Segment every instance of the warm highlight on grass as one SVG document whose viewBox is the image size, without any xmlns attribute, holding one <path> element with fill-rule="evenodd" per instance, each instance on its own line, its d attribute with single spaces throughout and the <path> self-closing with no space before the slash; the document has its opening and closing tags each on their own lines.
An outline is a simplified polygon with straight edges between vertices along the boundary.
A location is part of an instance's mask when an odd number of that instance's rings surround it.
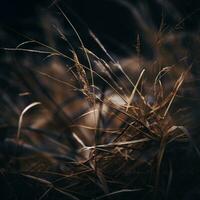
<svg viewBox="0 0 200 200">
<path fill-rule="evenodd" d="M 181 52 L 178 59 L 173 57 L 173 52 L 169 52 L 165 46 L 168 41 L 176 49 L 180 48 L 175 42 L 177 35 L 163 32 L 153 33 L 152 42 L 157 50 L 157 57 L 153 60 L 147 60 L 140 55 L 140 37 L 137 38 L 137 55 L 133 57 L 117 60 L 113 58 L 95 35 L 90 31 L 91 36 L 105 55 L 100 58 L 93 52 L 85 47 L 81 37 L 76 29 L 59 6 L 57 8 L 72 29 L 80 44 L 78 48 L 73 46 L 58 28 L 57 31 L 64 42 L 68 43 L 70 47 L 67 54 L 53 47 L 28 37 L 24 36 L 27 40 L 14 48 L 5 48 L 6 51 L 18 51 L 37 56 L 45 55 L 42 62 L 49 60 L 47 64 L 37 67 L 28 64 L 15 69 L 13 82 L 16 88 L 15 95 L 8 94 L 4 96 L 1 114 L 4 120 L 0 127 L 1 131 L 6 133 L 1 144 L 2 175 L 11 187 L 29 191 L 34 190 L 28 194 L 17 194 L 16 190 L 13 195 L 22 199 L 32 195 L 36 199 L 153 199 L 168 199 L 174 174 L 173 167 L 174 158 L 180 155 L 191 143 L 198 154 L 198 149 L 193 140 L 189 131 L 193 125 L 192 111 L 186 108 L 186 99 L 188 92 L 195 96 L 196 92 L 193 86 L 194 77 L 191 71 L 192 66 L 187 65 L 185 54 Z M 31 45 L 35 45 L 32 49 Z"/>
</svg>

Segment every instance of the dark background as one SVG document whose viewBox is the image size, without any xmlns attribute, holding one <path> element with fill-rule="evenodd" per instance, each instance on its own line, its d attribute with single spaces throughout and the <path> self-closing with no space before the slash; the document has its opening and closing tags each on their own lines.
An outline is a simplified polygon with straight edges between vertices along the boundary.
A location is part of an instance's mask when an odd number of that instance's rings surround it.
<svg viewBox="0 0 200 200">
<path fill-rule="evenodd" d="M 131 12 L 131 8 L 130 5 L 139 10 L 139 14 L 143 17 L 148 19 L 149 26 L 154 26 L 158 29 L 161 22 L 162 14 L 164 13 L 166 25 L 167 24 L 172 27 L 177 24 L 180 20 L 184 19 L 184 29 L 187 31 L 199 31 L 200 1 L 196 0 L 168 0 L 170 1 L 162 0 L 131 0 L 127 1 L 121 0 L 64 0 L 60 1 L 57 1 L 62 8 L 72 21 L 82 36 L 86 33 L 88 27 L 93 31 L 107 48 L 117 54 L 128 54 L 133 50 L 137 34 L 142 34 L 141 26 Z M 2 28 L 12 28 L 20 32 L 25 33 L 32 32 L 37 30 L 37 26 L 40 22 L 40 19 L 38 13 L 51 12 L 56 12 L 55 6 L 51 6 L 53 1 L 47 0 L 41 1 L 31 0 L 27 1 L 23 0 L 1 0 L 0 9 L 0 16 Z M 91 46 L 93 43 L 86 39 L 87 45 Z M 4 38 L 1 37 L 1 43 L 6 45 Z M 124 2 L 128 2 L 129 6 L 125 5 Z"/>
</svg>

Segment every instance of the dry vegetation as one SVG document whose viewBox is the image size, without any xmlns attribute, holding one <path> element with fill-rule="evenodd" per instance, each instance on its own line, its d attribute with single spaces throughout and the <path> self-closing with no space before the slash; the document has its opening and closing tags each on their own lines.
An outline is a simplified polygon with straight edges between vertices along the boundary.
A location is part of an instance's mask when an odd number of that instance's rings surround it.
<svg viewBox="0 0 200 200">
<path fill-rule="evenodd" d="M 149 39 L 153 45 L 156 52 L 156 58 L 152 60 L 147 60 L 140 55 L 140 39 L 138 35 L 136 47 L 137 54 L 132 57 L 117 60 L 110 55 L 92 32 L 90 35 L 105 54 L 100 58 L 84 46 L 81 37 L 62 10 L 58 7 L 59 11 L 63 16 L 79 42 L 78 48 L 71 45 L 63 32 L 57 26 L 57 32 L 59 36 L 69 47 L 66 53 L 46 44 L 25 36 L 25 41 L 15 48 L 4 49 L 12 54 L 17 51 L 16 59 L 20 64 L 13 69 L 12 76 L 6 80 L 15 92 L 3 93 L 1 103 L 1 122 L 0 126 L 1 136 L 0 152 L 2 192 L 5 191 L 5 199 L 126 199 L 170 199 L 180 197 L 181 186 L 177 190 L 177 197 L 174 192 L 177 182 L 172 180 L 189 172 L 184 167 L 180 168 L 177 162 L 182 163 L 190 145 L 194 148 L 193 154 L 198 153 L 198 148 L 192 139 L 190 131 L 196 123 L 191 99 L 198 96 L 194 84 L 196 78 L 191 72 L 192 66 L 188 64 L 187 51 L 181 44 L 182 33 L 166 32 L 162 26 L 159 31 L 149 33 Z M 31 56 L 40 61 L 40 65 L 28 60 Z M 29 55 L 22 59 L 18 54 Z M 176 176 L 176 172 L 182 174 Z"/>
</svg>

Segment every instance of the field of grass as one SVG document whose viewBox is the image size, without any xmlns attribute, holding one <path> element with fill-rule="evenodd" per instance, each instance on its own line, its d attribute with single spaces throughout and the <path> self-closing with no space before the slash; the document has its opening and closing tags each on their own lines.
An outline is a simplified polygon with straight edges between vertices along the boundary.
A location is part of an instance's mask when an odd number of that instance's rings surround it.
<svg viewBox="0 0 200 200">
<path fill-rule="evenodd" d="M 169 26 L 162 17 L 159 28 L 148 26 L 149 20 L 144 21 L 129 4 L 125 5 L 135 12 L 135 18 L 141 26 L 142 34 L 138 33 L 133 41 L 135 50 L 128 56 L 118 56 L 108 50 L 92 30 L 88 29 L 88 38 L 84 37 L 72 22 L 61 5 L 56 4 L 51 6 L 59 16 L 55 17 L 53 12 L 41 16 L 41 30 L 31 33 L 23 33 L 17 30 L 2 30 L 1 36 L 5 39 L 4 44 L 9 44 L 9 40 L 16 40 L 17 46 L 1 45 L 0 97 L 0 199 L 35 199 L 39 200 L 60 199 L 89 200 L 112 199 L 165 200 L 169 199 L 180 200 L 190 200 L 200 199 L 200 184 L 199 119 L 200 99 L 199 86 L 199 51 L 200 43 L 198 33 L 185 31 L 183 23 L 187 18 L 182 19 L 174 26 Z M 153 55 L 150 59 L 143 55 L 143 41 L 148 41 L 149 49 Z M 87 45 L 87 39 L 93 42 L 95 48 L 90 49 Z"/>
</svg>

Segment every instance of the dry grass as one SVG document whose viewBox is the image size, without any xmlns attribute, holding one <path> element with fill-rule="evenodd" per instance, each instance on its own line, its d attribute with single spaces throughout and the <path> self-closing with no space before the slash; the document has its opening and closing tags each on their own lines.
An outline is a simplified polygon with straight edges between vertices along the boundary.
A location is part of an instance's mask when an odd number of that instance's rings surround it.
<svg viewBox="0 0 200 200">
<path fill-rule="evenodd" d="M 31 53 L 45 54 L 45 60 L 51 59 L 50 65 L 38 67 L 28 66 L 15 69 L 14 74 L 18 96 L 4 93 L 1 114 L 4 120 L 0 127 L 2 132 L 5 136 L 1 145 L 2 152 L 1 157 L 3 177 L 7 179 L 10 185 L 17 185 L 12 181 L 15 176 L 25 189 L 36 186 L 35 198 L 40 199 L 129 199 L 134 197 L 138 199 L 162 199 L 168 195 L 173 174 L 169 152 L 175 151 L 175 147 L 180 145 L 186 148 L 190 138 L 188 130 L 192 124 L 185 113 L 184 97 L 180 98 L 188 89 L 194 93 L 192 86 L 186 84 L 194 80 L 190 71 L 191 67 L 186 64 L 184 55 L 178 60 L 173 60 L 173 56 L 166 51 L 164 45 L 171 36 L 165 33 L 161 34 L 161 38 L 156 38 L 155 47 L 159 53 L 154 61 L 146 61 L 140 54 L 140 44 L 138 36 L 137 56 L 133 58 L 115 61 L 92 32 L 91 35 L 110 60 L 100 58 L 84 46 L 81 37 L 62 10 L 58 8 L 68 22 L 80 42 L 79 53 L 74 49 L 70 49 L 71 54 L 65 54 L 52 47 L 30 38 L 13 49 L 9 48 L 5 50 L 23 51 Z M 31 44 L 37 45 L 37 49 L 26 47 Z M 174 48 L 178 49 L 178 47 L 172 41 Z M 17 196 L 16 191 L 12 196 Z M 25 198 L 21 193 L 21 198 Z"/>
</svg>

